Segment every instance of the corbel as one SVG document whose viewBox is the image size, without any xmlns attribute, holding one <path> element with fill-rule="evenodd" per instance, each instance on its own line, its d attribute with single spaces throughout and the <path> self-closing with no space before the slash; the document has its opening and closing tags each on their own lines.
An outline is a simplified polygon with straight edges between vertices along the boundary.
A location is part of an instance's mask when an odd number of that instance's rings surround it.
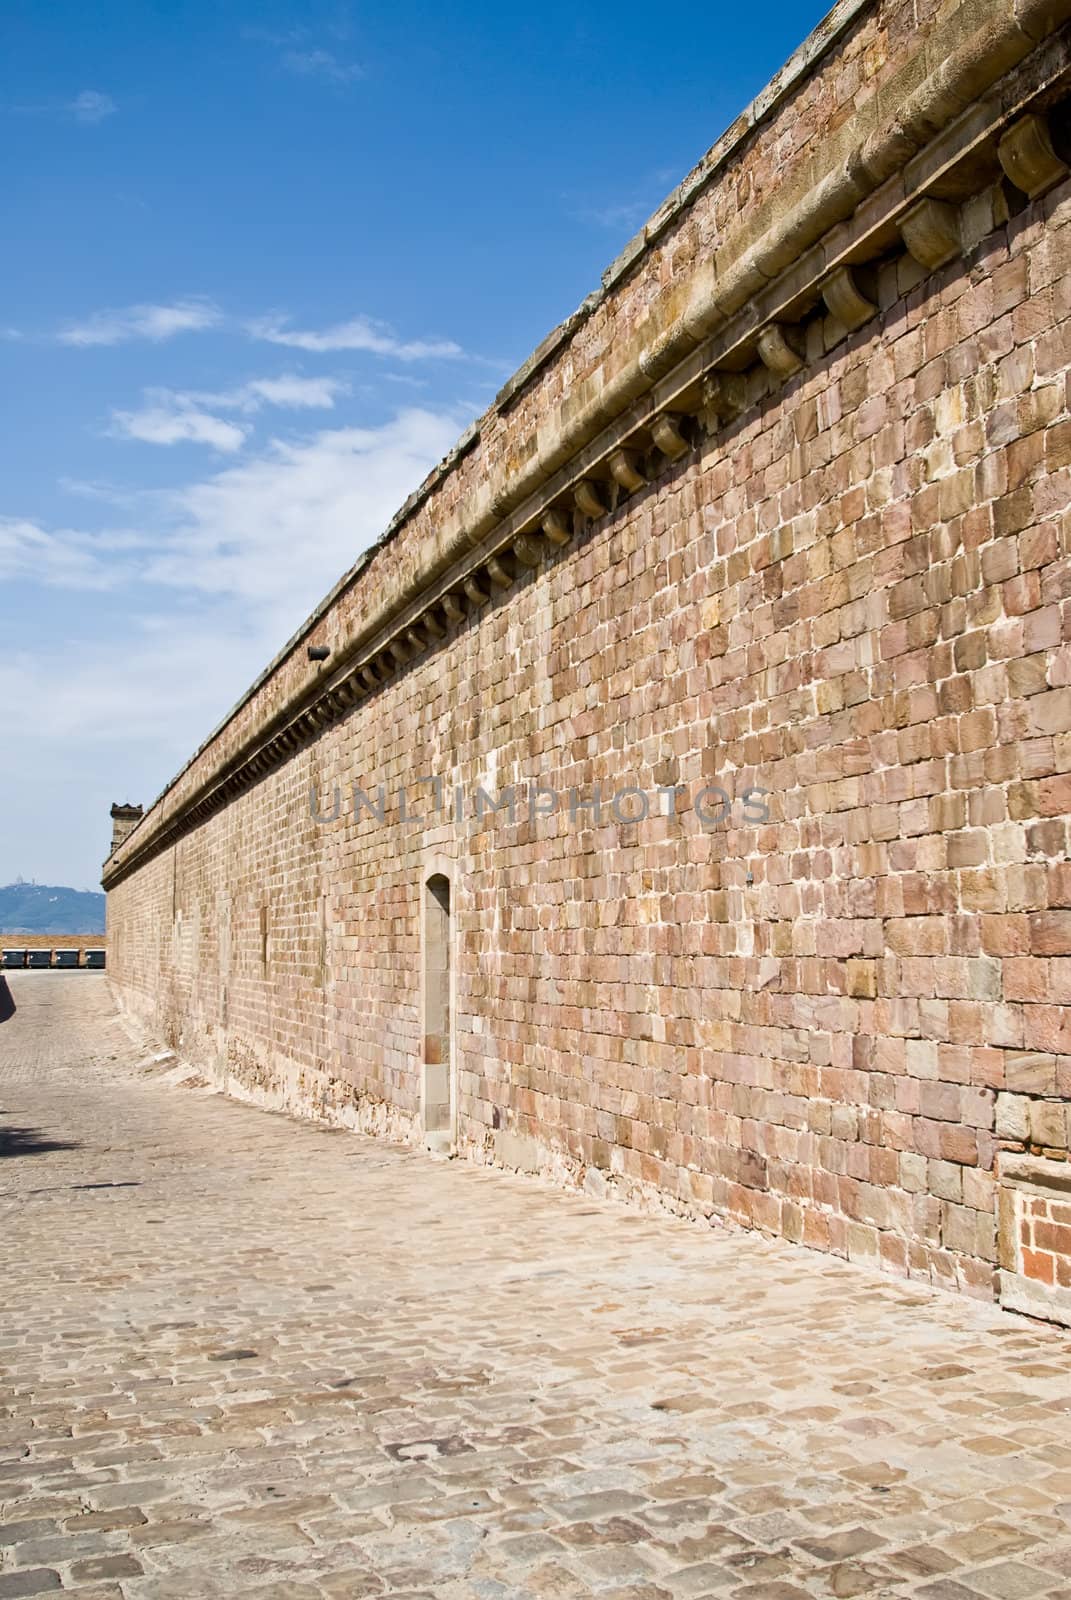
<svg viewBox="0 0 1071 1600">
<path fill-rule="evenodd" d="M 490 597 L 489 592 L 485 591 L 477 581 L 475 576 L 468 576 L 463 581 L 463 588 L 465 593 L 474 606 L 478 607 L 486 603 Z"/>
<path fill-rule="evenodd" d="M 1046 118 L 1030 112 L 1018 120 L 1002 137 L 998 146 L 998 159 L 1007 178 L 1031 199 L 1035 199 L 1066 177 L 1069 170 L 1068 166 L 1055 151 Z"/>
<path fill-rule="evenodd" d="M 772 323 L 763 330 L 758 339 L 758 353 L 764 365 L 777 377 L 786 379 L 801 371 L 804 364 L 801 355 L 790 342 L 785 325 Z"/>
<path fill-rule="evenodd" d="M 647 481 L 640 467 L 640 459 L 636 451 L 622 447 L 613 452 L 608 459 L 609 470 L 616 483 L 627 492 L 634 492 L 644 487 Z"/>
<path fill-rule="evenodd" d="M 582 479 L 574 491 L 575 502 L 581 513 L 595 521 L 607 514 L 608 508 L 601 496 L 599 487 L 592 479 Z"/>
<path fill-rule="evenodd" d="M 522 533 L 513 541 L 512 550 L 518 561 L 526 567 L 534 569 L 541 564 L 543 556 L 539 538 L 529 533 Z"/>
<path fill-rule="evenodd" d="M 822 294 L 828 311 L 849 331 L 855 331 L 868 322 L 877 311 L 876 305 L 862 293 L 851 266 L 841 265 L 822 284 Z"/>
<path fill-rule="evenodd" d="M 950 262 L 961 250 L 959 215 L 957 208 L 949 203 L 926 197 L 919 201 L 901 217 L 899 227 L 904 244 L 911 255 L 922 267 L 932 271 Z"/>
<path fill-rule="evenodd" d="M 652 437 L 658 449 L 671 461 L 676 461 L 688 453 L 692 447 L 681 430 L 679 416 L 669 412 L 664 412 L 654 418 L 650 426 Z"/>
<path fill-rule="evenodd" d="M 328 702 L 336 713 L 340 713 L 348 709 L 359 698 L 360 692 L 359 688 L 353 679 L 347 679 L 333 689 L 328 697 Z"/>
<path fill-rule="evenodd" d="M 486 570 L 493 584 L 500 588 L 509 588 L 514 581 L 514 576 L 505 565 L 499 555 L 490 557 L 486 563 Z"/>
<path fill-rule="evenodd" d="M 542 530 L 545 536 L 553 545 L 560 547 L 569 543 L 573 535 L 571 520 L 559 509 L 552 509 L 543 517 Z"/>
<path fill-rule="evenodd" d="M 739 373 L 720 372 L 715 370 L 705 374 L 702 383 L 702 404 L 704 412 L 718 423 L 726 423 L 733 420 L 746 408 L 746 386 L 744 376 Z"/>
</svg>

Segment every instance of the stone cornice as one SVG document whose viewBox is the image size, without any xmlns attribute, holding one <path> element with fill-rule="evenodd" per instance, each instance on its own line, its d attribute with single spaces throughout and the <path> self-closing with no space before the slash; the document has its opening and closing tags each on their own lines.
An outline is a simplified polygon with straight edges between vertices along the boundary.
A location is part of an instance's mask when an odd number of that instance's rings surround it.
<svg viewBox="0 0 1071 1600">
<path fill-rule="evenodd" d="M 602 365 L 528 423 L 513 406 L 540 370 L 561 360 L 576 330 L 567 324 L 558 345 L 539 349 L 495 403 L 495 425 L 514 430 L 503 470 L 478 480 L 410 553 L 409 565 L 351 632 L 335 637 L 327 670 L 285 694 L 215 763 L 211 751 L 253 695 L 264 691 L 378 554 L 443 486 L 480 441 L 483 418 L 398 515 L 384 539 L 345 578 L 107 862 L 103 880 L 108 888 L 293 752 L 502 590 L 674 460 L 806 364 L 808 322 L 818 307 L 836 318 L 845 337 L 874 315 L 857 270 L 904 248 L 932 271 L 973 243 L 965 203 L 1003 172 L 1025 194 L 1040 193 L 1067 171 L 1048 139 L 1043 113 L 1071 78 L 1070 0 L 964 0 L 904 57 L 878 91 L 792 172 L 771 201 L 739 216 L 713 249 L 667 287 L 612 347 Z M 831 46 L 820 30 L 785 70 L 791 77 L 769 103 L 776 108 Z M 721 173 L 729 154 L 714 147 L 686 200 L 682 185 L 673 217 Z M 826 19 L 835 39 L 871 7 L 868 0 L 852 0 Z M 641 248 L 619 267 L 615 283 L 635 269 L 650 245 L 650 223 Z M 757 115 L 729 147 L 735 151 L 769 111 Z"/>
<path fill-rule="evenodd" d="M 501 389 L 487 414 L 467 426 L 451 449 L 397 511 L 378 540 L 364 551 L 296 630 L 216 727 L 212 730 L 154 804 L 158 803 L 280 666 L 307 637 L 344 592 L 354 584 L 380 548 L 396 536 L 463 458 L 480 443 L 481 429 L 489 417 L 505 414 L 538 374 L 573 337 L 615 286 L 633 270 L 645 251 L 722 171 L 730 159 L 752 132 L 766 121 L 860 15 L 875 6 L 876 0 L 841 0 L 782 68 L 670 195 L 603 273 L 599 289 L 587 296 L 578 309 L 550 332 Z"/>
</svg>

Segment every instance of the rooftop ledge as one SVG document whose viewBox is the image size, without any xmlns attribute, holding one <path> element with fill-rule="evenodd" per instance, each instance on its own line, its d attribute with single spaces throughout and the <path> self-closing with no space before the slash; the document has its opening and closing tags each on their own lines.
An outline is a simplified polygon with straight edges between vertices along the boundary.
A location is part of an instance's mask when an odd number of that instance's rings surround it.
<svg viewBox="0 0 1071 1600">
<path fill-rule="evenodd" d="M 980 185 L 979 171 L 995 164 L 1026 193 L 1039 192 L 1068 171 L 1049 143 L 1044 112 L 1071 79 L 1070 0 L 960 0 L 923 29 L 878 41 L 894 0 L 841 0 L 606 270 L 600 288 L 546 338 L 304 623 L 167 787 L 104 865 L 103 885 L 108 889 L 364 698 L 526 568 L 536 567 L 619 496 L 644 483 L 644 450 L 672 462 L 692 450 L 696 417 L 712 432 L 748 403 L 741 376 L 758 361 L 774 383 L 787 381 L 805 365 L 798 329 L 817 302 L 851 333 L 874 312 L 854 273 L 898 244 L 926 268 L 937 269 L 965 248 L 959 206 Z M 663 264 L 695 213 L 760 161 L 764 137 L 800 128 L 797 101 L 869 27 L 878 68 L 840 121 L 800 144 L 764 194 L 706 226 L 713 237 L 661 278 L 641 306 L 628 305 L 630 287 L 661 250 Z M 582 375 L 564 371 L 601 318 L 603 338 L 599 360 Z M 314 637 L 332 653 L 311 684 L 302 646 Z"/>
</svg>

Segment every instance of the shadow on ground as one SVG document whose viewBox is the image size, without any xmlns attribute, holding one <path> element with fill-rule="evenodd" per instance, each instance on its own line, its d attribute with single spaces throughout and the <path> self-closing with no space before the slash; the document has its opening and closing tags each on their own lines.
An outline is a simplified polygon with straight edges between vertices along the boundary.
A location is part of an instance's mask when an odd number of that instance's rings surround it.
<svg viewBox="0 0 1071 1600">
<path fill-rule="evenodd" d="M 51 1138 L 41 1130 L 32 1127 L 0 1125 L 0 1159 L 12 1157 L 76 1149 L 81 1146 L 76 1142 Z"/>
<path fill-rule="evenodd" d="M 0 1024 L 9 1020 L 14 1016 L 16 1009 L 15 1003 L 6 977 L 0 976 Z"/>
</svg>

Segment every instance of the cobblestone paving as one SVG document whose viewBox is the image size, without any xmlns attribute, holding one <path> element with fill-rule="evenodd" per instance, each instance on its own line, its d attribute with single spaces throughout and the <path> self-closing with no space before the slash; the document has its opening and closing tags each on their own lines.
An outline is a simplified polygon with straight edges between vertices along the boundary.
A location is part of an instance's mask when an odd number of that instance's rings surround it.
<svg viewBox="0 0 1071 1600">
<path fill-rule="evenodd" d="M 0 1599 L 71 1589 L 85 1600 L 389 1596 L 492 1600 L 516 1596 L 805 1600 L 805 1596 L 920 1595 L 929 1600 L 1071 1598 L 1071 1341 L 1061 1332 L 760 1238 L 641 1216 L 553 1189 L 237 1106 L 143 1060 L 114 1018 L 105 978 L 89 973 L 12 975 L 15 1013 L 0 1030 Z"/>
</svg>

